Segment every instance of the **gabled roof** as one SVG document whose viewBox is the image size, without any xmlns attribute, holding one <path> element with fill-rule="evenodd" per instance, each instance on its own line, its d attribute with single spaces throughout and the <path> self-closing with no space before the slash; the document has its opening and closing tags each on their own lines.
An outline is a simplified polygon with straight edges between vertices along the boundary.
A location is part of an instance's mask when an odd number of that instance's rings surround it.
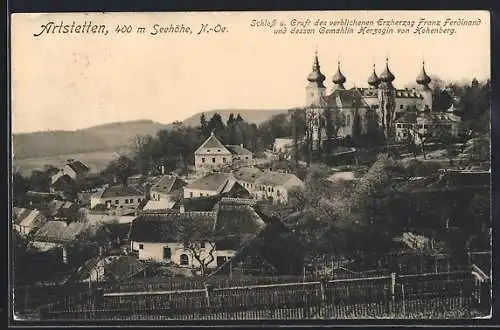
<svg viewBox="0 0 500 330">
<path fill-rule="evenodd" d="M 144 194 L 143 192 L 139 191 L 136 187 L 128 185 L 127 186 L 123 185 L 114 185 L 116 186 L 111 186 L 105 189 L 100 197 L 103 198 L 123 197 L 130 196 L 143 196 Z"/>
<path fill-rule="evenodd" d="M 142 262 L 137 259 L 133 257 L 127 256 L 118 256 L 120 257 L 113 258 L 110 262 L 106 263 L 104 267 L 106 276 L 108 275 L 112 276 L 114 280 L 119 281 L 127 280 L 140 272 L 144 270 L 145 266 Z"/>
<path fill-rule="evenodd" d="M 184 199 L 183 204 L 185 212 L 190 211 L 211 211 L 213 210 L 215 205 L 220 201 L 222 197 L 219 195 L 214 195 L 216 196 L 212 196 L 196 197 L 192 198 Z"/>
<path fill-rule="evenodd" d="M 184 213 L 146 214 L 140 216 L 132 222 L 129 237 L 129 241 L 144 242 L 182 242 L 187 239 L 190 235 L 195 235 L 210 238 L 216 220 L 216 216 L 215 212 L 186 212 Z"/>
<path fill-rule="evenodd" d="M 28 227 L 33 225 L 34 221 L 39 217 L 43 216 L 40 211 L 36 210 L 32 210 L 23 208 L 14 207 L 13 210 L 13 220 L 16 225 L 24 226 Z"/>
<path fill-rule="evenodd" d="M 334 90 L 330 95 L 326 96 L 322 102 L 326 102 L 326 107 L 337 108 L 354 108 L 355 105 L 360 108 L 365 107 L 369 107 L 363 96 L 357 88 L 353 88 L 348 90 L 338 89 Z"/>
<path fill-rule="evenodd" d="M 264 172 L 258 168 L 254 167 L 241 167 L 233 172 L 234 178 L 241 181 L 249 183 L 252 183 Z"/>
<path fill-rule="evenodd" d="M 234 155 L 244 155 L 242 156 L 248 155 L 252 155 L 252 152 L 240 145 L 226 145 L 225 147 Z"/>
<path fill-rule="evenodd" d="M 54 187 L 58 187 L 71 186 L 74 182 L 74 181 L 69 175 L 65 174 L 57 178 L 57 179 L 50 185 Z"/>
<path fill-rule="evenodd" d="M 218 150 L 222 153 L 230 154 L 231 153 L 213 133 L 205 140 L 205 141 L 195 152 L 195 154 L 199 153 L 202 149 L 206 149 L 210 148 L 211 149 Z"/>
<path fill-rule="evenodd" d="M 171 193 L 174 188 L 179 187 L 185 186 L 187 183 L 180 179 L 174 176 L 170 175 L 165 175 L 151 187 L 152 190 L 157 191 L 168 194 Z"/>
<path fill-rule="evenodd" d="M 192 189 L 207 190 L 220 192 L 223 189 L 229 180 L 233 178 L 232 174 L 228 173 L 211 173 L 185 186 L 186 189 Z"/>
<path fill-rule="evenodd" d="M 85 173 L 89 172 L 89 168 L 84 164 L 80 161 L 74 161 L 67 164 L 73 171 L 78 174 Z"/>
<path fill-rule="evenodd" d="M 304 183 L 300 179 L 293 174 L 276 172 L 272 171 L 265 171 L 254 183 L 258 185 L 277 186 L 288 188 L 299 185 L 301 185 Z"/>
<path fill-rule="evenodd" d="M 75 240 L 80 233 L 88 226 L 84 223 L 74 222 L 68 225 L 65 221 L 49 221 L 43 225 L 35 234 L 35 238 L 43 241 L 56 242 L 60 242 L 71 241 Z"/>
<path fill-rule="evenodd" d="M 130 231 L 129 240 L 139 242 L 150 242 L 179 243 L 193 238 L 211 240 L 216 241 L 217 249 L 236 249 L 255 237 L 266 225 L 260 216 L 254 211 L 252 207 L 244 205 L 227 205 L 225 204 L 220 206 L 216 212 L 192 212 L 142 215 L 133 222 Z"/>
<path fill-rule="evenodd" d="M 173 208 L 176 203 L 177 202 L 170 200 L 166 199 L 163 199 L 159 200 L 149 200 L 142 209 L 142 210 L 146 211 L 151 210 L 168 210 Z"/>
</svg>

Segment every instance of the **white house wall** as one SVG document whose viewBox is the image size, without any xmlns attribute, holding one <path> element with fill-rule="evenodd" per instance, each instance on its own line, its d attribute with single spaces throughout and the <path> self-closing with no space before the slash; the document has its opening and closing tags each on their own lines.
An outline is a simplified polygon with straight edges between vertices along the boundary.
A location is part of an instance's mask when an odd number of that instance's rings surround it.
<svg viewBox="0 0 500 330">
<path fill-rule="evenodd" d="M 188 257 L 188 265 L 182 265 L 186 267 L 199 267 L 200 265 L 198 261 L 192 256 L 190 251 L 185 249 L 183 243 L 158 243 L 138 242 L 132 241 L 131 246 L 132 250 L 137 251 L 139 260 L 153 260 L 159 262 L 171 262 L 181 267 L 180 260 L 182 254 L 186 254 Z M 231 257 L 235 255 L 235 251 L 227 250 L 223 250 L 219 251 L 215 250 L 213 254 L 214 260 L 208 266 L 208 268 L 213 268 L 217 267 L 217 256 Z M 205 249 L 201 250 L 202 258 L 208 257 L 211 247 L 207 242 Z M 170 248 L 171 252 L 171 259 L 164 259 L 163 256 L 164 247 Z M 140 244 L 142 244 L 144 248 L 140 249 Z"/>
</svg>

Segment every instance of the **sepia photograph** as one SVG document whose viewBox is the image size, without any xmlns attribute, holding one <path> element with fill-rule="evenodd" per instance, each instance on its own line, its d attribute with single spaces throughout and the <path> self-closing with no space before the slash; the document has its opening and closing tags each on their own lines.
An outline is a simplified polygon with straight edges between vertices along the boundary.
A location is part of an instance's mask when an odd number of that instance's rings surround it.
<svg viewBox="0 0 500 330">
<path fill-rule="evenodd" d="M 11 318 L 17 322 L 76 321 L 189 321 L 310 320 L 375 319 L 414 320 L 491 318 L 492 285 L 490 13 L 486 11 L 277 11 L 273 12 L 195 12 L 17 13 L 10 16 L 11 190 L 9 229 Z"/>
</svg>

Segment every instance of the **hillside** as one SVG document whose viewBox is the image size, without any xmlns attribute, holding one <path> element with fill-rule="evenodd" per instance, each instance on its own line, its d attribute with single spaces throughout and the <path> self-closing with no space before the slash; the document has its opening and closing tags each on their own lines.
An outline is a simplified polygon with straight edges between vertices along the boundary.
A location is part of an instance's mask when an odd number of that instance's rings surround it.
<svg viewBox="0 0 500 330">
<path fill-rule="evenodd" d="M 134 137 L 138 135 L 155 135 L 160 129 L 168 129 L 172 125 L 159 123 L 149 120 L 138 120 L 136 121 L 122 122 L 99 125 L 84 129 L 73 131 L 54 131 L 44 132 L 22 133 L 13 135 L 13 146 L 16 159 L 37 158 L 42 157 L 91 152 L 102 151 L 111 151 L 115 149 L 129 148 Z M 231 113 L 239 114 L 247 121 L 252 123 L 259 124 L 277 114 L 283 113 L 285 110 L 213 110 L 204 112 L 207 120 L 211 118 L 214 113 L 218 112 L 222 117 L 225 122 Z M 186 126 L 195 126 L 199 125 L 201 112 L 182 121 Z"/>
<path fill-rule="evenodd" d="M 166 127 L 166 125 L 148 120 L 141 120 L 137 121 L 106 124 L 84 129 L 73 131 L 55 131 L 13 134 L 13 145 L 15 157 L 19 159 L 79 153 L 110 150 L 130 146 L 132 140 L 137 134 L 144 135 L 149 134 L 153 135 L 161 129 Z"/>
</svg>

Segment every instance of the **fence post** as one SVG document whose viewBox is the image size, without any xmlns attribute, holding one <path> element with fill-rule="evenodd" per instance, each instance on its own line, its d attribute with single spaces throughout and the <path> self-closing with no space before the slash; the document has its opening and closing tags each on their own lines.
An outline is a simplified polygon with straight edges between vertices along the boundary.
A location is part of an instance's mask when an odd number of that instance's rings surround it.
<svg viewBox="0 0 500 330">
<path fill-rule="evenodd" d="M 213 290 L 213 286 L 207 283 L 206 285 L 205 283 L 205 296 L 207 304 L 207 307 L 210 307 L 210 297 Z"/>
<path fill-rule="evenodd" d="M 327 303 L 327 295 L 326 293 L 327 289 L 328 279 L 324 277 L 322 279 L 321 277 L 320 283 L 321 297 L 321 301 L 322 305 Z"/>
<path fill-rule="evenodd" d="M 396 298 L 395 294 L 396 278 L 396 273 L 392 272 L 394 273 L 391 273 L 391 284 L 390 291 L 391 297 L 390 302 L 392 302 L 393 310 L 394 313 L 395 311 L 395 306 L 396 306 L 395 302 Z"/>
</svg>

